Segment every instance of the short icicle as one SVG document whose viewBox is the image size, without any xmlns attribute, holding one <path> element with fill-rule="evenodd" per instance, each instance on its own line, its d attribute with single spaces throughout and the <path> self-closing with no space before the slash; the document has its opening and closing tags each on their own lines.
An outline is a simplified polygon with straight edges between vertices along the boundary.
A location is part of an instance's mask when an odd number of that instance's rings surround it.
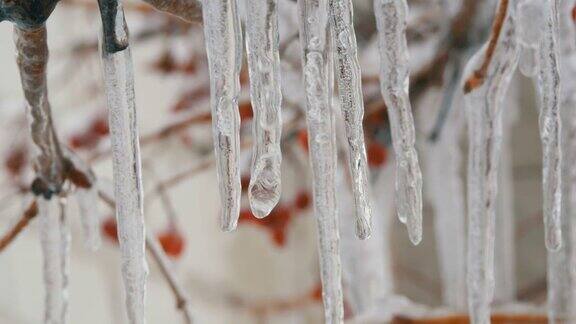
<svg viewBox="0 0 576 324">
<path fill-rule="evenodd" d="M 336 159 L 335 128 L 332 104 L 333 65 L 329 24 L 329 9 L 328 0 L 298 0 L 300 36 L 302 50 L 304 82 L 306 101 L 306 117 L 308 130 L 309 154 L 312 167 L 313 183 L 314 207 L 318 229 L 320 263 L 325 319 L 326 323 L 336 324 L 343 322 L 343 299 L 341 279 L 340 242 L 336 203 L 336 194 L 335 190 L 336 180 Z"/>
<path fill-rule="evenodd" d="M 363 240 L 371 235 L 371 216 L 372 212 L 368 178 L 368 171 L 363 128 L 364 107 L 362 90 L 360 65 L 358 59 L 358 51 L 353 22 L 353 5 L 351 0 L 330 0 L 331 29 L 335 53 L 335 62 L 340 102 L 344 118 L 349 153 L 349 167 L 351 175 L 355 209 L 356 223 L 356 235 Z"/>
<path fill-rule="evenodd" d="M 238 108 L 238 99 L 240 88 L 239 78 L 242 61 L 242 39 L 240 22 L 236 0 L 204 0 L 202 7 L 206 48 L 209 65 L 213 136 L 221 205 L 221 228 L 225 231 L 231 231 L 236 228 L 239 215 L 241 190 L 239 165 L 240 143 L 239 135 L 240 119 Z"/>
<path fill-rule="evenodd" d="M 145 230 L 143 214 L 143 192 L 141 174 L 141 164 L 134 89 L 134 79 L 131 53 L 128 44 L 128 35 L 122 5 L 115 0 L 100 0 L 100 9 L 103 15 L 103 32 L 101 39 L 101 51 L 105 90 L 109 112 L 109 119 L 111 135 L 114 188 L 116 204 L 116 216 L 118 224 L 118 235 L 121 253 L 122 274 L 126 295 L 126 303 L 129 322 L 133 324 L 140 324 L 145 323 L 145 290 L 148 268 L 145 257 Z"/>
<path fill-rule="evenodd" d="M 246 37 L 252 106 L 254 114 L 253 125 L 254 146 L 253 151 L 251 176 L 248 193 L 253 214 L 257 217 L 266 217 L 279 201 L 281 190 L 281 162 L 282 158 L 280 146 L 281 134 L 281 104 L 282 100 L 280 76 L 280 68 L 277 0 L 247 0 L 246 5 Z"/>
<path fill-rule="evenodd" d="M 469 153 L 468 174 L 468 302 L 471 324 L 490 324 L 490 305 L 494 292 L 494 259 L 495 215 L 497 206 L 498 172 L 502 139 L 502 106 L 512 75 L 516 68 L 519 55 L 519 48 L 516 32 L 516 10 L 517 0 L 500 0 L 494 22 L 491 38 L 472 58 L 465 69 L 465 102 L 468 118 Z"/>
<path fill-rule="evenodd" d="M 561 202 L 562 198 L 561 183 L 561 145 L 560 141 L 561 131 L 560 100 L 560 80 L 558 42 L 558 12 L 556 6 L 556 0 L 544 0 L 542 8 L 544 13 L 543 30 L 538 46 L 539 62 L 537 84 L 540 100 L 540 115 L 539 120 L 543 154 L 543 210 L 546 246 L 548 250 L 555 251 L 561 247 Z"/>
<path fill-rule="evenodd" d="M 38 206 L 40 226 L 40 238 L 42 246 L 43 258 L 43 274 L 45 286 L 45 313 L 44 322 L 48 324 L 65 324 L 67 319 L 68 297 L 69 253 L 70 245 L 70 234 L 64 209 L 64 204 L 59 205 L 58 200 L 55 196 L 48 200 L 42 197 L 38 197 Z"/>
<path fill-rule="evenodd" d="M 401 220 L 406 220 L 409 236 L 413 244 L 418 244 L 422 238 L 422 177 L 415 147 L 415 130 L 411 106 L 408 95 L 409 75 L 409 63 L 407 42 L 405 36 L 408 12 L 408 6 L 406 0 L 375 0 L 374 5 L 377 24 L 381 63 L 380 76 L 381 89 L 390 119 L 393 146 L 397 156 L 396 175 L 396 188 L 398 215 Z"/>
</svg>

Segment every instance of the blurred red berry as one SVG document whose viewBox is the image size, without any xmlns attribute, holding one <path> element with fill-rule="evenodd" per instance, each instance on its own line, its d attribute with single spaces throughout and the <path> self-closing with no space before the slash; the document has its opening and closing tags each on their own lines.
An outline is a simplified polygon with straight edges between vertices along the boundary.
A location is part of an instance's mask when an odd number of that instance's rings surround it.
<svg viewBox="0 0 576 324">
<path fill-rule="evenodd" d="M 117 225 L 116 219 L 114 217 L 110 216 L 102 223 L 102 232 L 104 236 L 111 240 L 115 242 L 118 242 L 118 238 Z"/>
<path fill-rule="evenodd" d="M 572 19 L 575 23 L 576 21 L 576 4 L 572 9 L 572 13 L 571 11 L 572 17 Z"/>
<path fill-rule="evenodd" d="M 93 120 L 90 129 L 91 132 L 97 135 L 101 136 L 105 136 L 109 134 L 109 129 L 108 120 L 104 117 L 100 117 Z"/>
<path fill-rule="evenodd" d="M 175 258 L 177 258 L 181 256 L 185 246 L 185 242 L 184 238 L 180 233 L 180 232 L 174 229 L 170 229 L 163 232 L 158 235 L 158 239 L 163 249 L 168 256 Z"/>
<path fill-rule="evenodd" d="M 306 130 L 304 129 L 303 129 L 299 131 L 298 136 L 298 142 L 303 149 L 307 152 L 309 151 L 308 134 Z"/>
<path fill-rule="evenodd" d="M 310 194 L 306 191 L 300 191 L 302 192 L 298 193 L 295 199 L 294 204 L 297 210 L 303 210 L 307 209 L 310 205 L 311 199 Z"/>
<path fill-rule="evenodd" d="M 7 170 L 10 175 L 15 176 L 20 175 L 27 161 L 27 152 L 22 148 L 16 148 L 9 152 L 4 164 Z"/>
<path fill-rule="evenodd" d="M 256 218 L 249 209 L 244 209 L 240 211 L 239 224 L 248 223 L 256 225 L 254 226 L 259 226 L 268 231 L 275 244 L 280 247 L 283 247 L 286 243 L 286 233 L 292 214 L 289 208 L 282 205 L 277 205 L 267 217 L 260 219 Z"/>
<path fill-rule="evenodd" d="M 243 192 L 247 191 L 250 183 L 250 176 L 248 175 L 243 175 L 241 178 L 241 187 Z"/>
<path fill-rule="evenodd" d="M 381 145 L 375 142 L 373 142 L 368 145 L 367 150 L 367 155 L 368 165 L 371 167 L 376 167 L 381 166 L 386 162 L 387 158 L 387 153 L 386 148 L 385 148 Z"/>
<path fill-rule="evenodd" d="M 153 64 L 153 68 L 158 71 L 164 73 L 168 73 L 173 72 L 176 68 L 175 60 L 174 59 L 172 55 L 169 51 L 165 51 Z"/>
<path fill-rule="evenodd" d="M 240 103 L 239 108 L 238 107 L 241 121 L 244 122 L 253 118 L 253 112 L 251 103 L 249 101 L 245 101 L 247 102 Z"/>
<path fill-rule="evenodd" d="M 321 283 L 317 283 L 313 288 L 310 293 L 310 298 L 315 301 L 320 302 L 322 301 L 322 287 Z"/>
</svg>

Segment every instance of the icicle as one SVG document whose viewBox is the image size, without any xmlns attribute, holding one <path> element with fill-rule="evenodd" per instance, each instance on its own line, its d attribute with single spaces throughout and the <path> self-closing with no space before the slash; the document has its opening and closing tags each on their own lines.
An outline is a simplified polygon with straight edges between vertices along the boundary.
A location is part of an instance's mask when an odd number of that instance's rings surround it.
<svg viewBox="0 0 576 324">
<path fill-rule="evenodd" d="M 98 212 L 98 193 L 95 185 L 88 189 L 79 188 L 75 195 L 78 205 L 83 229 L 85 238 L 85 243 L 86 247 L 93 251 L 97 250 L 101 244 L 100 229 L 100 216 Z"/>
<path fill-rule="evenodd" d="M 382 94 L 387 107 L 391 125 L 393 146 L 397 156 L 397 172 L 396 177 L 398 214 L 401 220 L 406 219 L 410 240 L 417 245 L 422 239 L 422 178 L 415 145 L 415 131 L 408 91 L 409 66 L 405 33 L 408 8 L 406 0 L 375 0 L 374 3 L 377 22 L 381 62 L 380 80 Z"/>
<path fill-rule="evenodd" d="M 333 74 L 332 57 L 328 10 L 328 0 L 298 0 L 300 39 L 303 52 L 303 67 L 309 147 L 309 154 L 312 167 L 314 202 L 314 209 L 317 220 L 318 230 L 321 274 L 326 323 L 343 323 L 343 300 L 341 282 L 341 273 L 339 239 L 339 231 L 336 206 L 335 179 L 336 167 L 335 128 L 332 106 L 332 90 Z"/>
<path fill-rule="evenodd" d="M 330 0 L 331 29 L 335 50 L 335 59 L 340 101 L 344 117 L 345 128 L 348 141 L 349 159 L 349 167 L 351 175 L 356 219 L 356 233 L 359 238 L 364 239 L 370 236 L 371 230 L 371 206 L 369 194 L 368 172 L 363 129 L 362 125 L 364 112 L 360 67 L 357 55 L 358 51 L 353 23 L 353 10 L 351 0 Z"/>
<path fill-rule="evenodd" d="M 521 47 L 521 52 L 519 64 L 519 68 L 523 75 L 530 77 L 534 77 L 537 73 L 539 63 L 538 46 L 539 39 L 541 38 L 543 22 L 542 0 L 524 0 L 519 3 L 518 10 L 518 22 L 519 28 L 518 33 L 518 37 Z"/>
<path fill-rule="evenodd" d="M 127 38 L 127 29 L 121 4 L 115 9 L 115 0 L 101 0 L 101 12 L 112 14 L 111 18 L 103 15 L 103 28 L 104 32 L 101 36 L 101 50 L 105 90 L 109 111 L 109 119 L 111 135 L 114 178 L 114 186 L 116 205 L 116 214 L 118 225 L 118 236 L 121 250 L 122 272 L 126 295 L 126 302 L 129 322 L 133 324 L 145 323 L 144 307 L 145 299 L 145 286 L 148 269 L 145 257 L 145 232 L 143 214 L 143 195 L 141 175 L 141 166 L 134 89 L 134 80 L 131 54 Z"/>
<path fill-rule="evenodd" d="M 561 243 L 561 159 L 560 134 L 561 130 L 560 109 L 560 81 L 557 40 L 558 28 L 557 23 L 558 12 L 554 0 L 546 0 L 543 7 L 545 18 L 542 35 L 538 48 L 539 58 L 538 86 L 540 97 L 540 115 L 539 119 L 541 140 L 543 147 L 543 208 L 546 244 L 547 248 L 552 251 L 559 250 Z"/>
<path fill-rule="evenodd" d="M 498 167 L 500 160 L 500 150 L 502 138 L 501 119 L 502 104 L 512 75 L 516 67 L 519 54 L 519 47 L 516 40 L 516 1 L 501 0 L 495 20 L 492 38 L 481 50 L 472 57 L 465 70 L 464 77 L 471 77 L 466 84 L 465 104 L 467 109 L 469 141 L 468 192 L 469 221 L 468 240 L 468 300 L 472 324 L 490 323 L 490 304 L 494 290 L 494 231 L 498 184 Z M 487 55 L 492 50 L 494 55 Z"/>
<path fill-rule="evenodd" d="M 40 234 L 43 256 L 43 271 L 45 287 L 45 318 L 44 322 L 48 324 L 61 324 L 66 323 L 68 302 L 68 282 L 69 262 L 68 258 L 70 245 L 70 235 L 63 205 L 59 206 L 56 199 L 47 200 L 43 198 L 39 198 L 38 203 L 40 223 Z"/>
<path fill-rule="evenodd" d="M 252 173 L 248 192 L 252 211 L 256 217 L 266 217 L 279 201 L 281 190 L 281 180 L 280 169 L 282 157 L 280 148 L 281 132 L 281 103 L 282 99 L 280 77 L 278 18 L 277 0 L 247 0 L 246 5 L 246 39 L 250 79 L 252 105 L 254 113 L 253 129 L 254 145 L 252 161 Z"/>
<path fill-rule="evenodd" d="M 230 231 L 235 229 L 238 221 L 241 189 L 239 166 L 239 155 L 240 151 L 239 138 L 239 131 L 240 121 L 237 102 L 240 89 L 239 77 L 242 60 L 242 46 L 240 22 L 238 15 L 236 0 L 204 0 L 202 6 L 206 47 L 209 64 L 210 75 L 212 118 L 214 146 L 217 164 L 218 180 L 220 188 L 221 212 L 221 226 L 224 231 Z"/>
<path fill-rule="evenodd" d="M 455 310 L 466 310 L 465 253 L 465 200 L 463 184 L 461 173 L 462 153 L 459 146 L 464 122 L 460 109 L 455 109 L 460 102 L 453 103 L 444 103 L 455 106 L 449 109 L 441 132 L 435 141 L 428 141 L 424 142 L 426 150 L 423 160 L 424 173 L 425 193 L 434 210 L 434 224 L 436 243 L 436 248 L 438 252 L 439 266 L 442 283 L 442 295 L 444 304 Z M 420 112 L 423 122 L 428 122 L 432 128 L 437 126 L 432 124 L 435 120 L 429 117 L 436 113 L 423 108 Z M 430 98 L 424 97 L 422 102 L 431 102 Z M 438 109 L 444 109 L 443 105 L 439 105 Z M 456 99 L 461 101 L 461 95 Z"/>
<path fill-rule="evenodd" d="M 576 170 L 573 166 L 576 162 L 576 115 L 573 108 L 576 104 L 576 59 L 575 28 L 571 13 L 575 1 L 563 1 L 560 9 L 559 26 L 561 39 L 559 43 L 561 58 L 560 62 L 562 83 L 561 96 L 561 115 L 564 121 L 562 129 L 562 149 L 563 153 L 562 172 L 562 189 L 563 193 L 562 206 L 563 217 L 561 218 L 562 228 L 561 238 L 563 243 L 558 251 L 552 251 L 548 253 L 548 311 L 549 323 L 571 323 L 576 321 L 576 309 L 574 309 L 574 303 L 576 296 L 576 274 L 574 270 L 575 259 L 573 246 L 576 233 L 574 229 L 574 211 L 576 211 Z"/>
</svg>

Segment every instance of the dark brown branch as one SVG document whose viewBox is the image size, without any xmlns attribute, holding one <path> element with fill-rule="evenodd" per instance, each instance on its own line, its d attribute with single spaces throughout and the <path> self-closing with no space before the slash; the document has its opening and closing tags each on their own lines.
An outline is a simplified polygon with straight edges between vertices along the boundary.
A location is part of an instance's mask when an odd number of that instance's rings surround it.
<svg viewBox="0 0 576 324">
<path fill-rule="evenodd" d="M 472 76 L 469 77 L 465 83 L 464 88 L 464 93 L 468 93 L 481 86 L 485 80 L 488 68 L 492 60 L 507 14 L 509 4 L 509 0 L 500 0 L 495 19 L 492 26 L 492 30 L 485 56 L 480 68 L 474 71 Z"/>
<path fill-rule="evenodd" d="M 471 322 L 467 315 L 448 315 L 450 316 L 435 317 L 416 319 L 400 316 L 394 317 L 391 323 L 394 324 L 467 324 Z M 547 317 L 543 315 L 519 314 L 492 314 L 491 319 L 491 323 L 496 324 L 544 324 L 548 323 Z"/>
<path fill-rule="evenodd" d="M 0 238 L 0 253 L 3 252 L 6 247 L 11 244 L 14 240 L 27 226 L 31 220 L 37 216 L 38 212 L 38 207 L 35 200 L 30 203 L 18 221 L 14 224 L 12 228 Z"/>
</svg>

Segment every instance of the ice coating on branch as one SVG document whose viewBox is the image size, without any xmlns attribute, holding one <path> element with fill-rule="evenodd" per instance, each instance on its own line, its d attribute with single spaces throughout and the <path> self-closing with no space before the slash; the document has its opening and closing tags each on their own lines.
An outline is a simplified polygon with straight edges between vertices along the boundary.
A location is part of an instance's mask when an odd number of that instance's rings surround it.
<svg viewBox="0 0 576 324">
<path fill-rule="evenodd" d="M 512 75 L 517 65 L 519 53 L 516 31 L 516 1 L 500 1 L 497 17 L 504 9 L 505 16 L 502 28 L 496 41 L 493 55 L 486 66 L 485 61 L 490 46 L 489 42 L 473 56 L 467 65 L 464 75 L 465 78 L 476 77 L 483 68 L 484 80 L 464 96 L 468 119 L 469 144 L 468 183 L 468 303 L 472 324 L 484 324 L 490 322 L 490 304 L 494 291 L 494 259 L 495 215 L 497 206 L 498 172 L 502 139 L 502 106 Z"/>
<path fill-rule="evenodd" d="M 254 114 L 253 127 L 254 144 L 252 160 L 252 171 L 248 193 L 253 214 L 257 217 L 266 217 L 279 201 L 281 190 L 281 177 L 280 170 L 282 157 L 280 145 L 281 135 L 281 111 L 282 93 L 281 95 L 277 0 L 246 0 L 246 37 L 252 106 Z"/>
<path fill-rule="evenodd" d="M 405 218 L 410 239 L 413 244 L 418 244 L 422 237 L 422 177 L 415 147 L 415 130 L 411 106 L 408 95 L 409 75 L 409 63 L 407 43 L 405 34 L 407 21 L 408 7 L 406 0 L 374 0 L 374 8 L 377 24 L 381 63 L 380 76 L 381 89 L 388 112 L 392 134 L 393 147 L 397 156 L 396 163 L 396 188 L 398 215 L 401 220 Z"/>
<path fill-rule="evenodd" d="M 213 136 L 221 205 L 221 228 L 225 231 L 230 231 L 236 228 L 239 215 L 241 189 L 239 165 L 240 144 L 239 134 L 240 120 L 237 103 L 240 89 L 239 77 L 242 61 L 242 38 L 236 0 L 204 0 L 202 6 L 206 47 L 209 66 Z"/>
<path fill-rule="evenodd" d="M 85 238 L 85 244 L 87 248 L 93 251 L 97 250 L 100 246 L 101 242 L 100 229 L 100 216 L 98 210 L 98 193 L 95 185 L 88 189 L 78 188 L 75 197 L 78 204 L 82 226 Z"/>
<path fill-rule="evenodd" d="M 349 167 L 351 176 L 356 218 L 356 233 L 359 238 L 364 239 L 370 236 L 371 230 L 371 203 L 368 178 L 368 171 L 363 128 L 364 105 L 362 91 L 360 66 L 357 55 L 358 51 L 353 22 L 353 9 L 351 0 L 330 0 L 331 31 L 335 49 L 335 63 L 340 102 L 343 113 L 349 153 Z"/>
<path fill-rule="evenodd" d="M 540 0 L 522 0 L 518 6 L 518 22 L 519 28 L 518 33 L 518 37 L 521 47 L 521 53 L 519 63 L 519 68 L 523 75 L 529 77 L 533 77 L 537 74 L 539 58 L 538 51 L 538 43 L 542 33 L 542 27 L 544 23 L 543 7 L 544 1 Z"/>
<path fill-rule="evenodd" d="M 318 231 L 320 263 L 323 297 L 326 323 L 343 323 L 343 301 L 341 281 L 341 272 L 339 239 L 339 228 L 337 215 L 335 186 L 336 164 L 335 129 L 334 118 L 332 108 L 332 88 L 333 80 L 332 51 L 329 26 L 329 11 L 328 0 L 320 0 L 314 1 L 298 0 L 300 39 L 303 52 L 303 68 L 306 105 L 306 117 L 308 130 L 309 154 L 312 167 L 314 203 L 314 210 L 317 221 Z"/>
<path fill-rule="evenodd" d="M 50 324 L 65 324 L 67 319 L 68 297 L 69 254 L 70 244 L 70 233 L 65 214 L 62 208 L 65 206 L 59 206 L 57 199 L 53 197 L 50 201 L 43 198 L 38 198 L 38 206 L 40 226 L 40 238 L 42 246 L 43 260 L 43 273 L 45 288 L 45 313 L 44 322 Z"/>
<path fill-rule="evenodd" d="M 558 42 L 558 13 L 555 0 L 545 0 L 542 7 L 545 19 L 542 27 L 542 34 L 538 45 L 539 63 L 537 83 L 540 100 L 540 114 L 539 121 L 543 155 L 543 208 L 546 244 L 548 249 L 554 251 L 560 248 L 561 244 L 561 202 L 562 198 L 561 189 L 561 145 L 560 141 L 561 131 L 560 104 L 560 82 Z"/>
<path fill-rule="evenodd" d="M 108 53 L 105 48 L 101 47 L 102 65 L 104 77 L 105 91 L 109 112 L 109 121 L 111 134 L 114 189 L 116 205 L 116 215 L 118 227 L 118 235 L 121 252 L 122 275 L 126 293 L 126 303 L 129 321 L 133 324 L 145 323 L 145 288 L 148 269 L 145 257 L 145 231 L 143 215 L 143 194 L 141 174 L 141 163 L 135 102 L 133 69 L 130 48 L 114 53 Z"/>
</svg>

